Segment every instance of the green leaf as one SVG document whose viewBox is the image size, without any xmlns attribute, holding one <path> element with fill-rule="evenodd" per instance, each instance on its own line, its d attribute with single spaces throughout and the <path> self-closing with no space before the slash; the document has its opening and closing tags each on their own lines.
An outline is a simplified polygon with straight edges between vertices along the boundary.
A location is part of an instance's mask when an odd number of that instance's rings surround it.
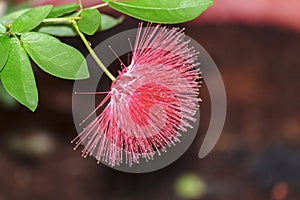
<svg viewBox="0 0 300 200">
<path fill-rule="evenodd" d="M 0 36 L 0 71 L 2 70 L 7 61 L 9 53 L 10 46 L 9 37 L 6 35 L 2 35 L 4 36 Z"/>
<path fill-rule="evenodd" d="M 72 26 L 71 26 L 67 24 L 58 25 L 60 24 L 54 25 L 48 24 L 50 25 L 44 25 L 38 28 L 37 31 L 39 32 L 48 34 L 60 37 L 73 37 L 78 35 Z M 124 18 L 125 17 L 114 18 L 110 16 L 103 14 L 101 14 L 101 24 L 100 29 L 97 30 L 100 31 L 104 31 L 112 28 L 123 22 Z"/>
<path fill-rule="evenodd" d="M 81 31 L 86 34 L 89 35 L 93 35 L 99 28 L 101 24 L 101 16 L 100 12 L 96 9 L 84 9 L 81 14 L 81 19 L 78 21 L 78 25 Z"/>
<path fill-rule="evenodd" d="M 34 32 L 28 32 L 21 35 L 21 39 L 23 42 L 24 47 L 30 56 L 38 66 L 51 75 L 66 79 L 73 79 L 71 80 L 80 79 L 84 79 L 89 77 L 89 73 L 88 71 L 87 64 L 83 55 L 76 49 L 59 41 L 59 40 L 52 36 L 46 34 Z"/>
<path fill-rule="evenodd" d="M 77 35 L 77 34 L 73 27 L 69 25 L 44 25 L 37 29 L 38 32 L 45 33 L 56 36 L 61 37 L 72 37 Z"/>
<path fill-rule="evenodd" d="M 2 83 L 6 91 L 13 97 L 22 104 L 29 108 L 32 112 L 37 108 L 38 102 L 38 93 L 35 80 L 34 74 L 28 56 L 25 51 L 20 44 L 17 38 L 11 38 L 10 41 L 11 48 L 9 54 L 8 60 L 4 68 L 1 72 L 1 77 Z"/>
<path fill-rule="evenodd" d="M 46 6 L 42 6 L 31 9 L 20 16 L 12 23 L 11 30 L 12 32 L 19 33 L 27 32 L 35 28 L 42 23 L 42 22 L 47 16 L 49 14 L 53 7 L 52 5 L 48 5 Z"/>
<path fill-rule="evenodd" d="M 115 18 L 108 15 L 102 14 L 101 15 L 101 25 L 100 30 L 103 31 L 110 29 L 114 27 L 123 22 L 124 18 L 124 17 Z"/>
<path fill-rule="evenodd" d="M 15 19 L 16 19 L 20 16 L 26 12 L 30 10 L 29 7 L 28 9 L 24 9 L 8 14 L 0 18 L 0 23 L 5 24 L 9 24 L 13 23 Z"/>
<path fill-rule="evenodd" d="M 50 13 L 47 18 L 54 18 L 62 16 L 66 14 L 68 14 L 74 11 L 75 11 L 80 8 L 79 4 L 74 3 L 70 3 L 68 4 L 63 5 L 55 7 L 54 7 Z"/>
<path fill-rule="evenodd" d="M 1 22 L 0 24 L 0 35 L 2 35 L 6 32 L 6 28 Z"/>
<path fill-rule="evenodd" d="M 194 19 L 198 17 L 202 13 L 210 6 L 213 4 L 213 0 L 150 0 L 152 1 L 146 0 L 139 0 L 123 1 L 107 0 L 103 0 L 112 8 L 128 15 L 142 20 L 154 22 L 159 23 L 179 23 L 189 21 Z"/>
</svg>

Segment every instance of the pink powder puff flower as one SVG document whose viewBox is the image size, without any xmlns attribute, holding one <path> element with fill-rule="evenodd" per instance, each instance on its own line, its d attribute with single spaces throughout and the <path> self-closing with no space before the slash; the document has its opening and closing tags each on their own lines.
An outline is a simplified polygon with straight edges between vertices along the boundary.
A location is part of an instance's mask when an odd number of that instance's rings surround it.
<svg viewBox="0 0 300 200">
<path fill-rule="evenodd" d="M 149 160 L 154 159 L 155 154 L 159 155 L 169 147 L 180 141 L 181 132 L 187 132 L 187 129 L 192 127 L 190 123 L 197 120 L 193 117 L 199 108 L 200 71 L 196 62 L 198 53 L 194 48 L 188 46 L 189 41 L 185 40 L 184 30 L 176 28 L 169 29 L 158 25 L 152 28 L 149 24 L 145 29 L 140 25 L 137 33 L 136 40 L 133 50 L 131 64 L 123 69 L 119 74 L 115 82 L 112 83 L 111 90 L 104 99 L 87 118 L 87 119 L 108 101 L 107 105 L 101 113 L 86 126 L 72 142 L 76 142 L 75 150 L 80 144 L 86 145 L 82 151 L 83 156 L 94 155 L 99 162 L 101 161 L 113 166 L 120 165 L 124 161 L 130 166 L 135 163 L 139 163 L 140 157 Z"/>
</svg>

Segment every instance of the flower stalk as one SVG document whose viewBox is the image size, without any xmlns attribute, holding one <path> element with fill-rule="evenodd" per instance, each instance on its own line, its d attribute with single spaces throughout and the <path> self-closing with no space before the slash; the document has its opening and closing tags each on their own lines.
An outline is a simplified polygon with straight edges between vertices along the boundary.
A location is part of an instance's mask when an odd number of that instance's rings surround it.
<svg viewBox="0 0 300 200">
<path fill-rule="evenodd" d="M 94 51 L 90 45 L 90 44 L 84 35 L 80 30 L 76 21 L 74 20 L 73 19 L 72 23 L 76 31 L 85 45 L 91 55 L 95 61 L 98 65 L 103 71 L 113 82 L 117 80 L 116 79 L 111 73 L 105 66 L 101 61 Z"/>
</svg>

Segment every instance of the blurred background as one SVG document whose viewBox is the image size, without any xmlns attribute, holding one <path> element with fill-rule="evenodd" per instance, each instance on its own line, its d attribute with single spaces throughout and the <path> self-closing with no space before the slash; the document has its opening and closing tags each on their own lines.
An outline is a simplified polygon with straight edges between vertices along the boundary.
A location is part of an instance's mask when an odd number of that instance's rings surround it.
<svg viewBox="0 0 300 200">
<path fill-rule="evenodd" d="M 300 57 L 300 2 L 296 0 L 254 0 L 250 1 L 228 0 L 216 0 L 215 4 L 202 16 L 191 22 L 178 25 L 186 28 L 186 33 L 200 43 L 210 54 L 219 68 L 224 80 L 228 101 L 228 109 L 225 127 L 219 141 L 213 151 L 206 157 L 200 160 L 197 155 L 203 140 L 210 118 L 210 105 L 208 93 L 204 83 L 201 93 L 202 98 L 200 127 L 197 137 L 187 152 L 170 166 L 155 172 L 143 174 L 129 174 L 116 171 L 101 164 L 97 165 L 93 157 L 83 159 L 79 150 L 73 152 L 73 145 L 69 143 L 76 134 L 72 116 L 72 92 L 73 82 L 55 78 L 34 67 L 39 90 L 40 100 L 38 110 L 34 113 L 16 103 L 0 88 L 0 200 L 79 199 L 97 200 L 102 199 L 109 200 L 192 199 L 219 200 L 233 200 L 237 199 L 256 200 L 296 200 L 300 198 L 300 109 L 299 105 L 300 95 Z M 98 33 L 89 39 L 95 46 L 110 36 L 137 26 L 137 20 L 126 17 L 122 24 L 110 30 Z M 79 38 L 61 38 L 61 40 L 79 49 L 87 56 L 87 52 Z M 20 1 L 0 1 L 0 15 L 7 9 L 15 9 L 15 5 L 19 5 Z M 27 6 L 52 3 L 56 5 L 71 1 L 47 1 L 31 1 Z M 115 16 L 121 15 L 106 8 L 104 11 Z M 85 5 L 93 5 L 96 1 L 83 1 Z"/>
</svg>

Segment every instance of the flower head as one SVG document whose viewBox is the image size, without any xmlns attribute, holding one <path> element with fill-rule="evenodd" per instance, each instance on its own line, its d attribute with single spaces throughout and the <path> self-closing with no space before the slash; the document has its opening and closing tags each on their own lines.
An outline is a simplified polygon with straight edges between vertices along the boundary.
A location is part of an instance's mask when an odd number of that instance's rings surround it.
<svg viewBox="0 0 300 200">
<path fill-rule="evenodd" d="M 112 83 L 110 91 L 104 99 L 96 108 L 92 113 L 94 113 L 107 102 L 109 102 L 102 112 L 85 127 L 73 141 L 77 141 L 75 149 L 82 144 L 86 145 L 82 151 L 83 156 L 94 155 L 99 162 L 102 161 L 107 163 L 112 166 L 119 165 L 124 161 L 131 166 L 133 163 L 139 163 L 140 157 L 149 160 L 154 159 L 154 155 L 166 151 L 167 147 L 171 146 L 180 141 L 181 132 L 187 132 L 187 129 L 192 127 L 190 123 L 196 120 L 194 117 L 198 109 L 199 105 L 200 72 L 198 68 L 199 63 L 196 63 L 198 52 L 192 47 L 188 46 L 189 41 L 186 41 L 183 31 L 176 28 L 168 29 L 159 25 L 152 27 L 148 26 L 145 28 L 139 27 L 135 43 L 132 54 L 132 60 L 130 65 L 125 67 L 119 74 L 115 82 Z"/>
</svg>

